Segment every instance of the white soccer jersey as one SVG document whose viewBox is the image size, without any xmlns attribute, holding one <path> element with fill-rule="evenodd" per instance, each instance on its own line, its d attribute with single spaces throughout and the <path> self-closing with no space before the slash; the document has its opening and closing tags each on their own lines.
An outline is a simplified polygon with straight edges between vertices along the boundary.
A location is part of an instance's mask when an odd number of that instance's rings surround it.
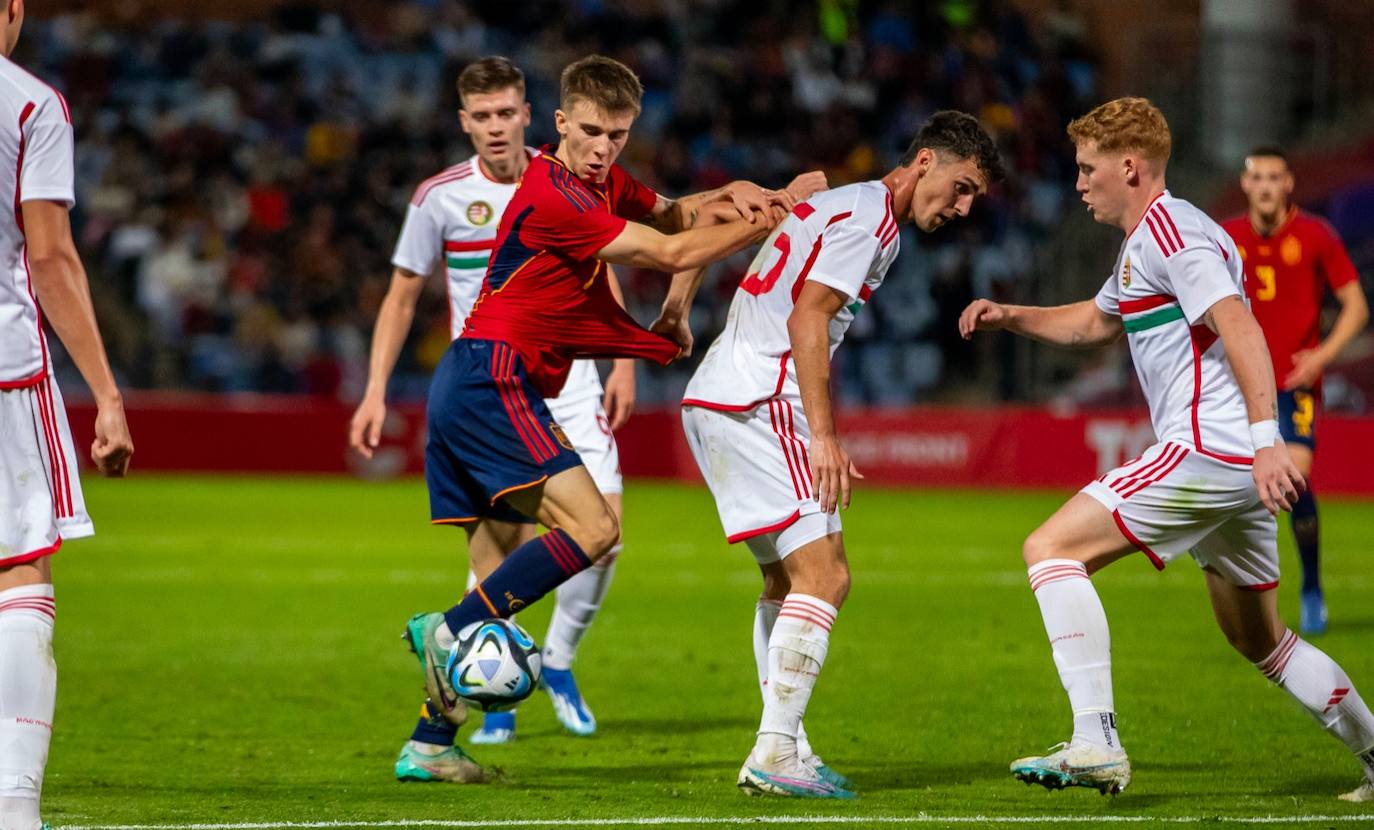
<svg viewBox="0 0 1374 830">
<path fill-rule="evenodd" d="M 14 196 L 4 200 L 3 212 L 10 215 L 0 219 L 0 389 L 29 387 L 43 380 L 49 372 L 48 348 L 41 326 L 41 315 L 30 280 L 26 244 L 19 207 L 24 200 L 51 200 L 71 205 L 74 201 L 73 174 L 73 136 L 68 107 L 60 94 L 7 59 L 0 56 L 0 192 Z"/>
<path fill-rule="evenodd" d="M 858 311 L 879 286 L 900 248 L 891 192 L 881 181 L 868 181 L 818 193 L 798 205 L 765 242 L 732 300 L 725 328 L 708 351 L 687 387 L 682 405 L 742 412 L 778 395 L 799 396 L 787 327 L 788 319 L 806 280 L 821 283 L 842 292 L 851 302 L 829 322 L 829 343 L 832 356 Z"/>
<path fill-rule="evenodd" d="M 1123 320 L 1138 378 L 1148 401 L 1153 428 L 1158 440 L 1182 443 L 1205 455 L 1233 463 L 1252 463 L 1246 404 L 1219 339 L 1200 319 L 1215 302 L 1233 295 L 1245 298 L 1242 261 L 1231 237 L 1199 209 L 1165 191 L 1150 204 L 1142 220 L 1123 243 L 1114 271 L 1095 298 L 1100 309 Z"/>
<path fill-rule="evenodd" d="M 393 265 L 422 276 L 431 275 L 443 256 L 449 297 L 451 337 L 455 339 L 461 334 L 466 319 L 478 295 L 496 239 L 500 220 L 518 185 L 493 181 L 482 168 L 477 155 L 426 180 L 418 186 L 411 200 L 392 260 Z M 526 147 L 527 154 L 532 157 L 539 151 Z"/>
</svg>

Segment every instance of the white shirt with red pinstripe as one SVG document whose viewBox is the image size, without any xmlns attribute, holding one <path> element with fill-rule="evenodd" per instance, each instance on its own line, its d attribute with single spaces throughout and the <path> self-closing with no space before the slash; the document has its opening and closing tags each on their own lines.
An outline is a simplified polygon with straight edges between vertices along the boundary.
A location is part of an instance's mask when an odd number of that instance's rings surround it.
<svg viewBox="0 0 1374 830">
<path fill-rule="evenodd" d="M 20 204 L 27 200 L 50 200 L 70 205 L 74 203 L 73 136 L 68 105 L 59 93 L 6 58 L 0 57 L 0 190 L 13 196 L 4 200 L 6 217 L 0 220 L 0 389 L 26 388 L 45 380 L 50 369 L 47 345 L 41 326 L 41 313 L 31 282 Z"/>
<path fill-rule="evenodd" d="M 1201 319 L 1214 303 L 1231 295 L 1246 300 L 1242 259 L 1231 237 L 1199 208 L 1164 191 L 1149 206 L 1142 219 L 1122 244 L 1114 270 L 1095 298 L 1100 310 L 1123 319 L 1137 375 L 1149 405 L 1153 428 L 1158 440 L 1185 444 L 1205 455 L 1235 464 L 1251 464 L 1252 451 L 1246 405 L 1220 341 Z"/>
<path fill-rule="evenodd" d="M 726 411 L 746 411 L 775 396 L 799 397 L 787 322 L 804 283 L 811 280 L 842 292 L 849 301 L 829 323 L 830 354 L 838 348 L 855 316 L 880 285 L 899 250 L 899 234 L 890 191 L 881 181 L 868 181 L 818 193 L 798 205 L 764 243 L 732 300 L 725 329 L 711 346 L 688 385 L 682 404 Z"/>
</svg>

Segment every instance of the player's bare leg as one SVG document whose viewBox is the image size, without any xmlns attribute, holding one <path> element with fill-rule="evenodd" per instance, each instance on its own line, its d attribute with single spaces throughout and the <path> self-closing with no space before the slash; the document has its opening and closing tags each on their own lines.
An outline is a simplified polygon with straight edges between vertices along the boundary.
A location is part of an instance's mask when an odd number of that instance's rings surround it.
<svg viewBox="0 0 1374 830">
<path fill-rule="evenodd" d="M 1228 642 L 1266 676 L 1285 690 L 1309 711 L 1331 735 L 1346 745 L 1362 764 L 1365 778 L 1360 787 L 1340 797 L 1346 801 L 1374 801 L 1374 717 L 1345 672 L 1326 654 L 1298 637 L 1283 623 L 1277 610 L 1277 590 L 1251 591 L 1232 585 L 1209 567 L 1207 571 L 1207 584 L 1216 619 Z"/>
<path fill-rule="evenodd" d="M 571 670 L 579 645 L 598 613 L 610 587 L 621 548 L 618 541 L 608 553 L 584 571 L 574 576 L 557 588 L 555 606 L 544 641 L 542 686 L 549 696 L 559 722 L 572 734 L 586 737 L 596 732 L 595 717 L 582 698 Z M 619 523 L 623 517 L 623 501 L 620 493 L 602 493 Z"/>
<path fill-rule="evenodd" d="M 39 803 L 51 736 L 55 700 L 56 670 L 51 647 L 55 608 L 49 556 L 31 562 L 0 569 L 0 746 L 5 747 L 0 753 L 0 828 L 7 830 L 38 830 L 41 826 Z"/>
<path fill-rule="evenodd" d="M 767 678 L 764 690 L 764 709 L 755 746 L 741 770 L 737 783 L 745 793 L 821 798 L 852 798 L 854 794 L 823 776 L 800 755 L 798 743 L 800 724 L 828 650 L 829 632 L 849 590 L 850 577 L 841 534 L 835 532 L 805 544 L 783 558 L 781 564 L 788 587 L 769 636 Z M 773 579 L 773 590 L 779 591 L 783 580 Z M 765 566 L 766 590 L 769 571 Z"/>
<path fill-rule="evenodd" d="M 1294 503 L 1290 519 L 1294 540 L 1298 551 L 1302 569 L 1302 583 L 1300 613 L 1300 630 L 1304 635 L 1323 635 L 1327 629 L 1327 610 L 1320 578 L 1320 528 L 1316 497 L 1311 482 L 1313 463 L 1313 451 L 1305 445 L 1294 442 L 1287 445 L 1290 458 L 1308 485 Z"/>
<path fill-rule="evenodd" d="M 1017 759 L 1010 768 L 1017 779 L 1054 789 L 1084 785 L 1112 795 L 1125 789 L 1130 780 L 1130 765 L 1117 733 L 1111 677 L 1110 636 L 1105 612 L 1088 575 L 1134 551 L 1104 506 L 1092 497 L 1079 492 L 1028 537 L 1023 547 L 1023 556 L 1051 646 L 1056 667 L 1071 704 L 1074 725 L 1072 738 L 1046 755 Z"/>
<path fill-rule="evenodd" d="M 454 744 L 458 727 L 468 718 L 467 706 L 459 700 L 446 712 L 434 703 L 432 695 L 422 706 L 419 719 L 411 737 L 403 747 L 395 763 L 395 773 L 398 780 L 405 781 L 475 783 L 490 780 L 491 775 Z M 505 553 L 534 535 L 534 526 L 529 524 L 486 519 L 464 527 L 468 541 L 469 558 L 473 573 L 484 576 L 496 568 L 504 558 Z M 406 636 L 418 654 L 424 653 L 424 648 L 416 648 L 414 626 L 408 626 Z M 511 736 L 506 734 L 501 741 L 474 741 L 474 743 L 501 743 L 509 740 Z"/>
</svg>

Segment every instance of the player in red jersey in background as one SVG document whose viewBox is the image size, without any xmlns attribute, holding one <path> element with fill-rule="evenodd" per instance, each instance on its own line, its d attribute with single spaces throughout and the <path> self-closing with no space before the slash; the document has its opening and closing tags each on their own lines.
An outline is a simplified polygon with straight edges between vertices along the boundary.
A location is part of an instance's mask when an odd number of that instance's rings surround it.
<svg viewBox="0 0 1374 830">
<path fill-rule="evenodd" d="M 1334 229 L 1322 219 L 1302 211 L 1290 201 L 1295 181 L 1283 149 L 1264 145 L 1247 155 L 1240 183 L 1249 201 L 1248 214 L 1230 219 L 1221 225 L 1236 243 L 1243 260 L 1250 306 L 1267 340 L 1279 389 L 1279 423 L 1293 461 L 1310 486 L 1292 508 L 1292 528 L 1302 565 L 1301 632 L 1309 634 L 1323 634 L 1327 627 L 1327 612 L 1320 581 L 1319 530 L 1317 506 L 1311 481 L 1322 373 L 1368 322 L 1368 308 L 1358 275 Z M 1321 307 L 1328 286 L 1342 308 L 1328 337 L 1320 337 Z"/>
</svg>

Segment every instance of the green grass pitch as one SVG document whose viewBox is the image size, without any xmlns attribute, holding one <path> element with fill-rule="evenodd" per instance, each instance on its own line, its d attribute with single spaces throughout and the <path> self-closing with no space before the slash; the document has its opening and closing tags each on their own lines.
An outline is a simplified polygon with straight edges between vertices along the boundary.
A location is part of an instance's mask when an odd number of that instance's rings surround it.
<svg viewBox="0 0 1374 830">
<path fill-rule="evenodd" d="M 1008 761 L 1067 738 L 1071 722 L 1019 556 L 1020 540 L 1069 494 L 860 490 L 844 523 L 855 579 L 806 721 L 826 761 L 854 779 L 862 797 L 851 804 L 744 798 L 733 780 L 752 742 L 760 706 L 749 643 L 758 574 L 745 548 L 727 548 L 705 488 L 630 481 L 626 496 L 625 549 L 608 603 L 582 648 L 577 675 L 601 725 L 599 735 L 583 740 L 562 734 L 542 693 L 522 706 L 515 744 L 472 751 L 480 761 L 505 769 L 505 782 L 484 786 L 398 784 L 391 767 L 422 700 L 419 671 L 398 637 L 410 613 L 448 607 L 464 586 L 463 534 L 429 526 L 422 483 L 148 476 L 85 483 L 99 535 L 64 547 L 57 557 L 59 701 L 45 793 L 45 818 L 56 826 L 321 821 L 598 819 L 815 816 L 1066 817 L 1239 817 L 1325 815 L 1344 823 L 1374 810 L 1333 798 L 1359 782 L 1355 760 L 1227 646 L 1211 620 L 1201 576 L 1187 560 L 1158 575 L 1143 557 L 1126 559 L 1095 579 L 1111 619 L 1119 722 L 1137 772 L 1130 790 L 1114 800 L 1085 789 L 1052 793 L 1010 779 Z M 1333 631 L 1319 641 L 1374 698 L 1374 513 L 1369 503 L 1325 499 L 1322 515 Z M 1282 607 L 1296 626 L 1297 565 L 1284 523 Z M 525 626 L 542 642 L 551 599 L 521 615 Z"/>
</svg>

